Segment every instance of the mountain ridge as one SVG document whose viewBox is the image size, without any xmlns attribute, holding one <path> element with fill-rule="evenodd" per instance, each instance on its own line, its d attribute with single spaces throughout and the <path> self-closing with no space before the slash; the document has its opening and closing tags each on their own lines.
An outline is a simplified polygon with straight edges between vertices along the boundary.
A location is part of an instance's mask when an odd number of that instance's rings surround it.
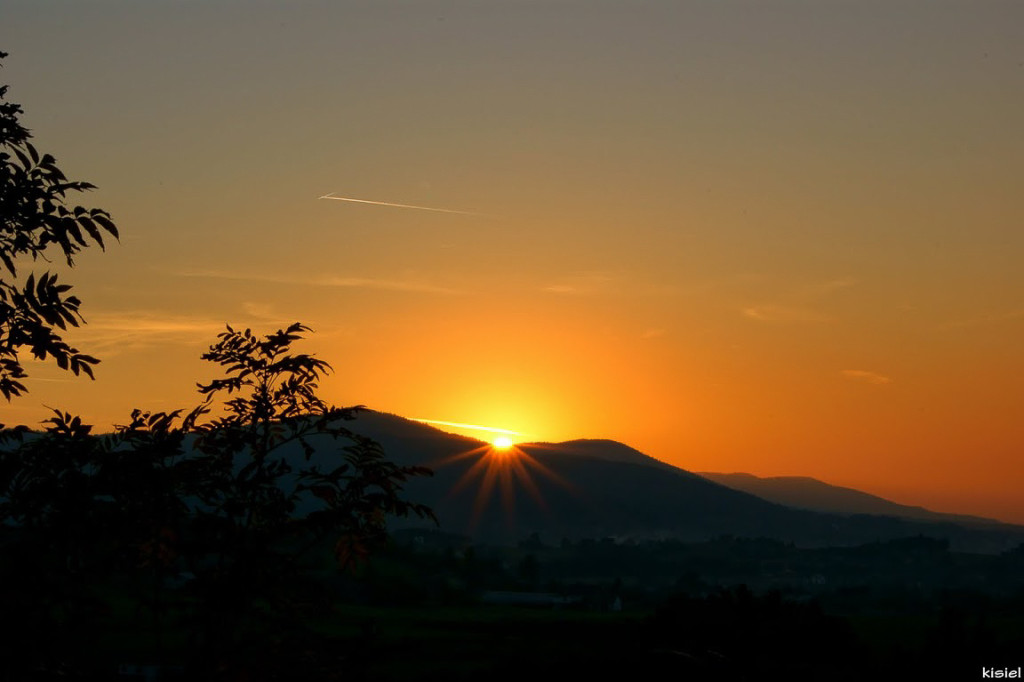
<svg viewBox="0 0 1024 682">
<path fill-rule="evenodd" d="M 903 504 L 853 488 L 831 484 L 809 476 L 779 476 L 763 477 L 743 472 L 728 473 L 708 472 L 694 472 L 698 475 L 735 489 L 744 491 L 787 506 L 831 513 L 850 514 L 869 514 L 898 517 L 925 521 L 948 522 L 978 526 L 1014 525 L 995 519 L 980 516 L 933 511 L 923 507 Z"/>
<path fill-rule="evenodd" d="M 404 491 L 408 499 L 432 505 L 445 530 L 495 544 L 513 543 L 536 531 L 549 538 L 615 537 L 619 538 L 701 540 L 725 535 L 772 538 L 807 546 L 852 545 L 909 536 L 945 537 L 955 546 L 981 552 L 1001 552 L 1024 541 L 1024 527 L 1002 524 L 992 527 L 969 527 L 944 518 L 923 520 L 887 515 L 825 512 L 787 506 L 673 466 L 623 444 L 605 439 L 578 439 L 561 443 L 518 443 L 512 457 L 479 440 L 454 434 L 392 414 L 366 410 L 345 426 L 380 443 L 389 459 L 401 465 L 425 466 L 434 470 L 434 477 L 410 479 Z"/>
</svg>

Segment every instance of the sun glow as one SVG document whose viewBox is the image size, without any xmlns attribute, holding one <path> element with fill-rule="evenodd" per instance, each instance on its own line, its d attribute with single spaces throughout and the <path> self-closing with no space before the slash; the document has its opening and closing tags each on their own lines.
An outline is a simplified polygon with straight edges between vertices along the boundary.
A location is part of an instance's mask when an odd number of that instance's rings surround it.
<svg viewBox="0 0 1024 682">
<path fill-rule="evenodd" d="M 520 445 L 508 437 L 496 436 L 490 442 L 444 457 L 431 465 L 436 469 L 450 465 L 459 466 L 463 470 L 447 496 L 454 497 L 469 489 L 473 497 L 472 513 L 469 522 L 469 530 L 475 529 L 492 503 L 497 502 L 503 508 L 505 524 L 514 529 L 516 500 L 519 491 L 525 493 L 542 511 L 547 509 L 539 484 L 544 480 L 571 491 L 572 487 L 567 481 L 550 469 L 535 456 L 545 449 L 543 445 Z M 503 447 L 499 442 L 508 442 Z"/>
</svg>

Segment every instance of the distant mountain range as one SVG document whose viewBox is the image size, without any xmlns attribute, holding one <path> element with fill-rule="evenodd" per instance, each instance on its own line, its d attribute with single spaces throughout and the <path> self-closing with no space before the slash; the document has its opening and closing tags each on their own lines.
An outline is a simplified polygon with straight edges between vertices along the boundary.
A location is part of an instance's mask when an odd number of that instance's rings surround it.
<svg viewBox="0 0 1024 682">
<path fill-rule="evenodd" d="M 563 538 L 676 539 L 695 541 L 724 535 L 772 538 L 805 546 L 852 545 L 918 535 L 947 538 L 955 548 L 983 552 L 999 552 L 1024 542 L 1024 528 L 980 518 L 940 514 L 807 479 L 790 487 L 747 475 L 695 474 L 657 460 L 623 444 L 607 440 L 578 440 L 561 443 L 520 443 L 514 451 L 494 451 L 489 444 L 389 414 L 366 410 L 346 427 L 381 443 L 389 459 L 401 464 L 428 466 L 435 476 L 411 480 L 405 488 L 406 498 L 432 506 L 444 531 L 468 536 L 476 541 L 501 544 L 518 541 L 536 532 L 548 542 Z M 751 481 L 768 481 L 761 491 L 750 490 Z M 423 523 L 400 519 L 398 527 Z"/>
<path fill-rule="evenodd" d="M 722 473 L 698 472 L 700 476 L 737 490 L 748 492 L 764 499 L 791 507 L 838 514 L 868 514 L 890 516 L 927 521 L 956 523 L 969 526 L 990 527 L 1004 524 L 997 520 L 975 516 L 935 512 L 922 507 L 904 505 L 851 488 L 832 485 L 813 478 L 797 476 L 761 477 L 746 473 Z"/>
</svg>

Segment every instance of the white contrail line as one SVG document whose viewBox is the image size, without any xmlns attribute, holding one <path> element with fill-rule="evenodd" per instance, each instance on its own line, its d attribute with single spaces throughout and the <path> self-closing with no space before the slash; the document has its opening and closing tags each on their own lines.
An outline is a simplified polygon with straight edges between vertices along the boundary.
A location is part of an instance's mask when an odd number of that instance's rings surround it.
<svg viewBox="0 0 1024 682">
<path fill-rule="evenodd" d="M 519 432 L 503 429 L 476 425 L 436 420 L 411 418 L 411 420 L 423 423 L 449 426 L 504 434 L 511 435 L 521 435 Z"/>
<path fill-rule="evenodd" d="M 332 193 L 319 197 L 319 199 L 327 199 L 341 201 L 367 204 L 409 209 L 475 216 L 486 216 L 484 214 L 473 212 L 450 209 L 420 206 L 369 200 L 336 196 Z"/>
</svg>

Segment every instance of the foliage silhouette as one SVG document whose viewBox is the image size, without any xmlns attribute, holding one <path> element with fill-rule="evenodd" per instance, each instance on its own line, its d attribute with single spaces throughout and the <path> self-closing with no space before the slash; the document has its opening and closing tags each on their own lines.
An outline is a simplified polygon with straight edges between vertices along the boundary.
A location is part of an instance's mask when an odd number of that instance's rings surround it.
<svg viewBox="0 0 1024 682">
<path fill-rule="evenodd" d="M 255 617 L 257 603 L 281 616 L 288 607 L 288 589 L 293 586 L 303 555 L 333 535 L 335 557 L 341 568 L 353 568 L 386 533 L 386 517 L 413 515 L 434 518 L 430 508 L 401 499 L 402 484 L 410 477 L 432 473 L 423 467 L 400 467 L 386 459 L 380 445 L 341 426 L 362 408 L 333 408 L 316 395 L 319 378 L 332 368 L 313 355 L 290 353 L 291 345 L 310 329 L 298 323 L 263 338 L 229 327 L 202 358 L 223 366 L 227 376 L 198 386 L 206 400 L 185 418 L 185 426 L 197 435 L 194 446 L 201 457 L 184 462 L 200 469 L 190 477 L 199 484 L 188 492 L 198 501 L 189 550 L 203 613 L 206 644 L 214 652 L 230 648 L 224 637 L 239 634 L 242 623 Z M 342 461 L 331 461 L 325 470 L 313 458 L 326 440 L 341 442 Z M 210 411 L 214 397 L 225 393 L 224 414 L 198 426 L 195 421 Z"/>
<path fill-rule="evenodd" d="M 22 428 L 4 431 L 0 436 L 0 595 L 5 613 L 19 624 L 15 631 L 0 643 L 0 652 L 13 676 L 50 668 L 89 649 L 106 608 L 99 592 L 117 566 L 126 527 L 131 520 L 107 484 L 107 443 L 91 434 L 91 427 L 72 415 L 54 409 L 54 416 L 45 421 L 44 433 L 31 433 Z"/>
<path fill-rule="evenodd" d="M 31 272 L 22 283 L 18 278 L 18 260 L 26 258 L 48 261 L 47 255 L 57 249 L 70 267 L 74 264 L 73 257 L 92 243 L 104 248 L 103 233 L 118 237 L 117 230 L 107 211 L 67 205 L 68 192 L 82 192 L 95 188 L 91 183 L 67 180 L 50 154 L 40 154 L 30 142 L 31 134 L 18 120 L 23 111 L 19 105 L 5 101 L 8 85 L 0 86 L 0 393 L 8 400 L 25 392 L 27 387 L 20 381 L 27 376 L 18 353 L 27 348 L 37 359 L 52 357 L 61 369 L 93 376 L 92 366 L 99 361 L 68 345 L 57 332 L 84 321 L 79 311 L 80 299 L 67 293 L 71 287 L 58 282 L 57 275 L 46 272 L 38 276 Z M 0 51 L 0 60 L 8 55 Z"/>
<path fill-rule="evenodd" d="M 77 417 L 57 411 L 41 434 L 18 428 L 0 432 L 0 599 L 11 617 L 21 619 L 20 638 L 0 643 L 3 654 L 21 662 L 53 661 L 84 654 L 84 646 L 103 618 L 103 587 L 116 580 L 122 598 L 128 589 L 153 638 L 158 660 L 164 657 L 164 635 L 171 611 L 190 611 L 191 663 L 197 676 L 222 666 L 239 667 L 255 632 L 302 632 L 303 616 L 297 597 L 308 585 L 304 562 L 314 550 L 333 551 L 338 567 L 350 570 L 386 537 L 386 519 L 394 514 L 435 518 L 430 508 L 403 500 L 402 485 L 411 477 L 432 473 L 423 467 L 401 467 L 387 460 L 379 444 L 342 426 L 362 408 L 335 408 L 317 396 L 319 379 L 332 368 L 312 355 L 291 352 L 291 345 L 310 330 L 299 323 L 264 337 L 228 328 L 202 357 L 224 368 L 224 376 L 198 386 L 204 400 L 190 412 L 135 412 L 112 434 L 97 436 Z"/>
</svg>

